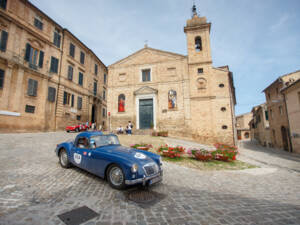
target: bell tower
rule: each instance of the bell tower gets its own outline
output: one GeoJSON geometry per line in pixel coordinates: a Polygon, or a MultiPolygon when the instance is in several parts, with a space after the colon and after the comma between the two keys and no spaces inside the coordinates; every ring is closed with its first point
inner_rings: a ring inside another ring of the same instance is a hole
{"type": "Polygon", "coordinates": [[[186,34],[187,39],[188,61],[189,64],[212,64],[210,44],[210,33],[211,23],[207,23],[206,17],[199,17],[196,8],[195,3],[192,8],[192,18],[188,20],[187,21],[185,28],[184,26],[184,31],[186,34]]]}

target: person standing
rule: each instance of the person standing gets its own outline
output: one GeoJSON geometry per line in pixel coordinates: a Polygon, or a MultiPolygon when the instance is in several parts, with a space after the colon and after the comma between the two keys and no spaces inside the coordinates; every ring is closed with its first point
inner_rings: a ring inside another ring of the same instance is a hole
{"type": "Polygon", "coordinates": [[[128,121],[128,134],[131,135],[132,134],[132,130],[133,126],[131,122],[132,121],[128,121]]]}

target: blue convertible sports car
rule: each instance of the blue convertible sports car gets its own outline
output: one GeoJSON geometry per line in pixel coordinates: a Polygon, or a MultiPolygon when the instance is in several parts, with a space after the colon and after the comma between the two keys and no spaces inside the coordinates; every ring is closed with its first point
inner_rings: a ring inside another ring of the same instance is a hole
{"type": "Polygon", "coordinates": [[[113,134],[106,135],[101,132],[84,132],[79,134],[78,134],[74,141],[66,142],[58,144],[55,151],[60,163],[63,168],[67,168],[74,165],[90,172],[96,175],[106,179],[113,188],[120,189],[124,188],[127,185],[131,185],[141,183],[144,185],[150,185],[162,181],[162,167],[161,158],[159,155],[149,152],[130,148],[122,146],[120,144],[117,136],[113,134]]]}

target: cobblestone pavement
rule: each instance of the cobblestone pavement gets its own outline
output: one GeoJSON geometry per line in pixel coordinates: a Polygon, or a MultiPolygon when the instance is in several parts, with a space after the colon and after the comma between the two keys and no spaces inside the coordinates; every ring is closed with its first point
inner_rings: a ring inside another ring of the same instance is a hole
{"type": "MultiPolygon", "coordinates": [[[[280,161],[281,167],[263,164],[266,167],[239,171],[201,171],[166,163],[164,165],[164,179],[162,183],[152,187],[152,191],[163,194],[165,197],[155,204],[148,207],[142,207],[126,199],[125,193],[131,190],[121,191],[114,190],[102,179],[76,168],[64,169],[59,166],[57,158],[54,153],[54,149],[57,143],[76,136],[62,132],[54,133],[20,134],[0,134],[0,173],[0,224],[31,224],[35,225],[62,224],[57,215],[85,205],[97,212],[99,216],[85,223],[85,225],[116,224],[175,224],[276,224],[300,224],[300,173],[287,162],[293,161],[293,157],[284,161],[289,165],[284,165],[280,161]]],[[[252,158],[256,159],[255,150],[245,149],[252,152],[252,158]]],[[[271,155],[279,160],[281,156],[271,155]]]]}

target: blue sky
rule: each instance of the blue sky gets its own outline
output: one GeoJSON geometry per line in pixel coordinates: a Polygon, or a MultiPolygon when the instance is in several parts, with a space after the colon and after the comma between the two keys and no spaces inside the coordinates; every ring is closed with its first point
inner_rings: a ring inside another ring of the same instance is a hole
{"type": "MultiPolygon", "coordinates": [[[[300,69],[300,0],[195,0],[200,16],[206,16],[208,21],[212,23],[211,38],[212,57],[214,66],[228,65],[233,73],[237,99],[236,115],[250,111],[253,106],[262,103],[266,100],[262,90],[281,75],[300,69]]],[[[183,31],[186,22],[191,16],[192,0],[90,0],[86,1],[78,0],[53,0],[49,1],[31,0],[34,4],[62,26],[67,28],[89,47],[107,66],[142,48],[147,40],[150,47],[187,55],[185,35],[183,31]]]]}

